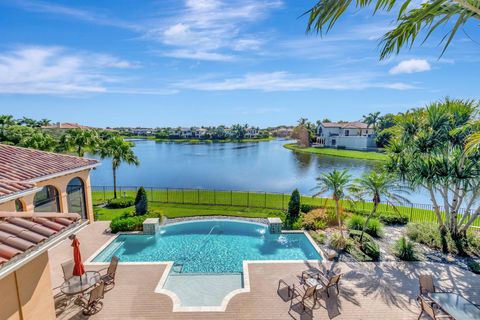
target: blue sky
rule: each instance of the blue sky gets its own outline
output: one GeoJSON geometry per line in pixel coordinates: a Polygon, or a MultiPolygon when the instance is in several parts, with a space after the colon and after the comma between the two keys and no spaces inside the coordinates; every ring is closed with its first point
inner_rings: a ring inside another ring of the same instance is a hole
{"type": "Polygon", "coordinates": [[[344,120],[358,120],[364,114],[375,111],[384,113],[403,111],[447,96],[459,98],[480,98],[477,87],[479,70],[480,34],[477,24],[468,25],[457,36],[446,54],[440,59],[438,41],[444,34],[440,31],[428,42],[384,61],[378,59],[378,39],[391,25],[393,15],[384,13],[373,16],[369,10],[351,10],[325,38],[305,34],[306,17],[298,17],[315,2],[300,0],[257,0],[72,1],[0,0],[0,113],[101,126],[181,126],[243,123],[264,126],[295,123],[298,118],[344,120]]]}

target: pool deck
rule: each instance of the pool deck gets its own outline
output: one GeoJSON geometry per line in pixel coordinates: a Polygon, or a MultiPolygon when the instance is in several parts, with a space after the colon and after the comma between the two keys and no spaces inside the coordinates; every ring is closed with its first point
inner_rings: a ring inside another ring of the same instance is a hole
{"type": "MultiPolygon", "coordinates": [[[[167,266],[159,264],[133,265],[120,264],[117,270],[116,285],[111,291],[106,292],[103,309],[89,319],[272,319],[416,319],[420,311],[414,299],[418,292],[418,275],[422,273],[433,273],[440,288],[462,294],[476,304],[480,304],[480,276],[453,266],[442,264],[420,262],[416,263],[387,262],[381,263],[331,263],[325,262],[323,266],[344,273],[340,286],[340,293],[338,298],[332,289],[330,299],[324,295],[311,314],[306,313],[301,315],[293,310],[288,314],[290,303],[283,300],[277,293],[278,280],[300,274],[304,269],[319,267],[317,264],[299,263],[251,263],[247,265],[249,275],[250,291],[238,294],[232,297],[224,312],[172,312],[173,302],[169,296],[154,292],[167,266]]],[[[103,231],[108,227],[108,222],[95,222],[81,230],[77,235],[81,243],[82,258],[87,259],[114,236],[103,231]]],[[[59,292],[58,286],[63,282],[60,264],[72,258],[72,249],[68,239],[49,251],[52,284],[54,288],[54,294],[59,292]]],[[[58,319],[87,319],[74,304],[64,309],[58,308],[58,319]]],[[[104,267],[96,265],[86,265],[86,270],[97,270],[104,267]]]]}

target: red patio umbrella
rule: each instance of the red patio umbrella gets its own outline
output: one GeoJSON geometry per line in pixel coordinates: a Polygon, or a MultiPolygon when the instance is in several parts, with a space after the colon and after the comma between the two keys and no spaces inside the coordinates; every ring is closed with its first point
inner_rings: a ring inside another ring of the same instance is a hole
{"type": "Polygon", "coordinates": [[[80,250],[80,243],[78,239],[74,236],[73,237],[72,245],[73,249],[74,263],[73,275],[76,276],[81,276],[85,273],[85,269],[83,264],[82,261],[80,250]]]}

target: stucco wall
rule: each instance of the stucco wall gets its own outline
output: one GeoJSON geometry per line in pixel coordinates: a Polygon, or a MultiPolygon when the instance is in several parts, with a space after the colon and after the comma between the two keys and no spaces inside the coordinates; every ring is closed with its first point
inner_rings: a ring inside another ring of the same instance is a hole
{"type": "MultiPolygon", "coordinates": [[[[68,184],[73,178],[78,177],[84,182],[85,194],[85,203],[87,218],[92,223],[94,218],[93,211],[91,193],[90,174],[90,170],[86,170],[50,179],[38,182],[36,186],[40,187],[48,185],[53,185],[59,191],[60,212],[68,212],[67,187],[68,184]]],[[[34,210],[33,202],[34,198],[34,193],[20,198],[20,200],[24,202],[26,212],[33,212],[34,210]]],[[[15,211],[15,201],[13,200],[4,203],[0,203],[0,211],[15,211]]]]}
{"type": "Polygon", "coordinates": [[[350,149],[357,150],[367,150],[367,149],[375,146],[375,142],[374,142],[373,138],[364,136],[339,136],[335,137],[326,138],[325,145],[328,147],[333,147],[350,149]],[[336,141],[336,145],[332,145],[332,141],[334,138],[336,141]]]}
{"type": "Polygon", "coordinates": [[[48,253],[46,251],[19,269],[0,280],[0,319],[7,319],[11,320],[16,319],[32,320],[41,319],[55,319],[55,309],[52,291],[48,258],[48,253]]]}

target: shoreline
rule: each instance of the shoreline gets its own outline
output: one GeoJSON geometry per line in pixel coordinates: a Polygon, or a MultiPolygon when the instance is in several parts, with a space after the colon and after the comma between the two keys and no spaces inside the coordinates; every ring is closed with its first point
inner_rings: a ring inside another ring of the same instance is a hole
{"type": "Polygon", "coordinates": [[[341,157],[367,160],[376,161],[384,161],[388,158],[385,154],[377,152],[371,151],[363,151],[342,149],[324,148],[313,148],[315,147],[302,148],[298,147],[295,143],[290,143],[282,146],[285,148],[296,152],[312,154],[319,154],[324,155],[341,157]]]}
{"type": "Polygon", "coordinates": [[[272,141],[276,139],[272,137],[266,138],[251,138],[239,140],[234,140],[230,139],[220,140],[204,139],[206,140],[198,139],[161,139],[153,137],[141,136],[123,136],[124,139],[141,140],[148,140],[157,142],[174,143],[181,143],[200,144],[223,143],[242,143],[261,142],[272,141]]]}

